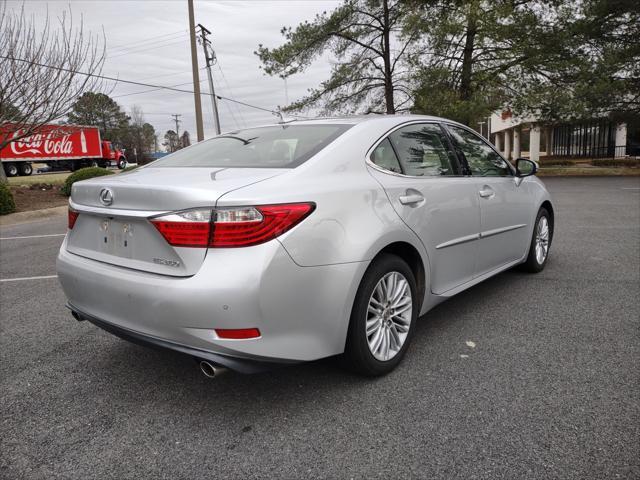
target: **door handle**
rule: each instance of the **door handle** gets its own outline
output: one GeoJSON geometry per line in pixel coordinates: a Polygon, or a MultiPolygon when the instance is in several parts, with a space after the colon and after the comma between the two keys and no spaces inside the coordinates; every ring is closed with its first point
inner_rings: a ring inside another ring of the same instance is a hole
{"type": "Polygon", "coordinates": [[[417,194],[410,194],[406,195],[399,196],[399,200],[401,204],[405,205],[409,205],[419,203],[423,201],[424,199],[423,195],[417,194]]]}
{"type": "Polygon", "coordinates": [[[494,196],[495,194],[495,192],[490,187],[486,186],[482,188],[479,192],[480,197],[485,198],[490,198],[494,196]]]}

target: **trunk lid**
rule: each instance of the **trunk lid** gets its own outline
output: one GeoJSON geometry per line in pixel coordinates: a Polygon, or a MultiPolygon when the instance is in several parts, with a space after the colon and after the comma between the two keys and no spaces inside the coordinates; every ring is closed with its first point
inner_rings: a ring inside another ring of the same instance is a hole
{"type": "Polygon", "coordinates": [[[182,168],[147,168],[107,177],[100,177],[73,184],[70,205],[80,213],[73,229],[69,231],[67,238],[67,250],[72,253],[103,262],[132,269],[173,276],[192,276],[198,271],[206,255],[207,248],[172,247],[147,218],[169,212],[204,207],[214,207],[218,198],[228,192],[285,173],[288,169],[233,168],[235,169],[186,167],[182,168]],[[103,195],[107,189],[110,195],[103,195]]]}
{"type": "Polygon", "coordinates": [[[175,168],[160,167],[156,168],[145,168],[110,176],[99,177],[75,183],[72,190],[72,199],[75,204],[92,207],[111,208],[122,210],[149,211],[173,211],[202,206],[214,206],[217,199],[223,194],[236,189],[283,173],[288,169],[254,168],[201,168],[193,167],[175,168]],[[104,187],[110,189],[113,197],[111,205],[106,206],[100,199],[100,193],[104,187]]]}

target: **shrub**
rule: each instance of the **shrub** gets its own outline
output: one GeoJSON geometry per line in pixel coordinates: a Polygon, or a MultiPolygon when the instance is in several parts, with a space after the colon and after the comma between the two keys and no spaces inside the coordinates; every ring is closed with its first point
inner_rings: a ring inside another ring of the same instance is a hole
{"type": "Polygon", "coordinates": [[[8,185],[0,182],[0,215],[9,214],[15,212],[16,208],[12,193],[8,185]]]}
{"type": "Polygon", "coordinates": [[[73,173],[66,179],[64,184],[61,189],[61,193],[67,196],[71,195],[72,186],[75,182],[92,178],[97,177],[108,175],[112,175],[113,172],[103,168],[95,167],[89,167],[80,169],[73,173]]]}
{"type": "Polygon", "coordinates": [[[540,159],[540,167],[568,167],[575,166],[575,162],[570,160],[566,160],[554,158],[548,159],[548,158],[540,159]]]}
{"type": "Polygon", "coordinates": [[[591,164],[595,166],[606,167],[636,167],[640,166],[640,160],[636,159],[631,159],[622,158],[618,159],[592,159],[591,164]]]}

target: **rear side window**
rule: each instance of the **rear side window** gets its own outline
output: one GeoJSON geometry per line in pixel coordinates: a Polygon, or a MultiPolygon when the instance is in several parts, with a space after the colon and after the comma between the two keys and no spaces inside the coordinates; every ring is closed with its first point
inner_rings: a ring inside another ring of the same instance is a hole
{"type": "Polygon", "coordinates": [[[197,144],[169,155],[153,163],[150,167],[211,167],[234,168],[294,168],[300,165],[324,148],[352,126],[339,124],[305,125],[288,125],[283,125],[255,128],[231,132],[197,144]]]}
{"type": "Polygon", "coordinates": [[[431,176],[456,175],[455,163],[455,154],[450,148],[448,140],[438,124],[412,124],[395,131],[389,137],[397,155],[405,175],[416,176],[431,176]]]}
{"type": "Polygon", "coordinates": [[[387,138],[377,146],[372,153],[370,158],[373,163],[386,170],[396,173],[402,173],[402,170],[389,139],[387,138]]]}

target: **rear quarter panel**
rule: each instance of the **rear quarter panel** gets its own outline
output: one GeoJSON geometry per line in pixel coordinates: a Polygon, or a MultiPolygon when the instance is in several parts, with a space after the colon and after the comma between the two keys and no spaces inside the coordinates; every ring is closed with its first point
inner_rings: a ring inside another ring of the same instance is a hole
{"type": "MultiPolygon", "coordinates": [[[[392,243],[403,242],[410,244],[419,252],[425,271],[425,283],[429,285],[429,262],[427,253],[422,243],[413,231],[409,229],[395,211],[382,187],[368,172],[365,159],[366,153],[375,142],[398,123],[398,119],[382,118],[371,125],[367,122],[354,127],[314,157],[299,167],[277,177],[227,193],[218,199],[217,206],[231,206],[297,202],[314,202],[317,208],[311,215],[298,225],[278,238],[295,263],[303,267],[313,267],[360,262],[362,266],[348,285],[342,286],[348,293],[344,307],[344,314],[348,320],[356,290],[370,262],[379,252],[392,243]]],[[[423,312],[431,303],[427,287],[423,304],[423,312]]]]}
{"type": "Polygon", "coordinates": [[[378,252],[391,243],[402,241],[409,243],[426,256],[422,244],[413,232],[405,225],[392,207],[382,187],[368,172],[365,161],[365,154],[378,137],[386,131],[388,127],[368,128],[356,125],[353,129],[303,165],[280,176],[227,193],[218,199],[217,206],[248,205],[278,203],[315,202],[316,210],[300,224],[278,238],[297,265],[311,266],[370,261],[378,252]]]}

